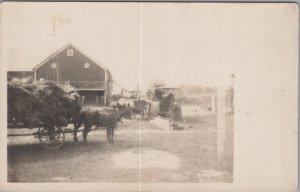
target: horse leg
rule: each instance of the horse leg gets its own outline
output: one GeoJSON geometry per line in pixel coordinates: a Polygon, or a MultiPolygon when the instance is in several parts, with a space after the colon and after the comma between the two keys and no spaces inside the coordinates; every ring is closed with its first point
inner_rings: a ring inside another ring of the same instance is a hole
{"type": "Polygon", "coordinates": [[[73,137],[74,141],[78,141],[77,132],[79,128],[83,125],[84,121],[84,114],[79,114],[76,118],[74,117],[73,116],[74,120],[73,119],[74,127],[74,132],[73,137]]]}
{"type": "Polygon", "coordinates": [[[111,143],[114,143],[113,136],[114,138],[114,130],[115,126],[113,125],[111,128],[111,143]]]}
{"type": "Polygon", "coordinates": [[[77,132],[80,126],[79,124],[75,124],[74,122],[74,133],[73,137],[74,141],[78,142],[76,141],[78,141],[77,132]]]}
{"type": "Polygon", "coordinates": [[[111,130],[110,126],[107,126],[107,130],[106,128],[107,132],[107,137],[109,144],[110,142],[111,134],[111,130]]]}
{"type": "Polygon", "coordinates": [[[83,135],[83,140],[85,147],[87,144],[87,136],[89,131],[91,127],[90,125],[86,125],[84,126],[83,135]]]}

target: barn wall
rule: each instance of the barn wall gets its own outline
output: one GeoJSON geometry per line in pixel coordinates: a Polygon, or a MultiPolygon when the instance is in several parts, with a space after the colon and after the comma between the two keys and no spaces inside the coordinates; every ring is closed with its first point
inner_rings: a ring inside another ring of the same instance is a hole
{"type": "Polygon", "coordinates": [[[105,91],[101,91],[87,90],[78,90],[78,92],[81,97],[81,100],[84,96],[84,100],[82,100],[82,101],[84,105],[104,105],[104,95],[105,91]]]}
{"type": "Polygon", "coordinates": [[[41,78],[45,80],[58,82],[62,84],[69,84],[77,89],[80,95],[85,98],[85,105],[93,105],[98,104],[100,105],[107,104],[110,102],[113,86],[113,79],[110,71],[100,66],[84,55],[78,50],[71,45],[70,45],[61,51],[48,60],[42,65],[36,69],[36,79],[38,82],[41,78]],[[69,48],[73,50],[73,56],[68,56],[68,52],[69,48]],[[52,69],[51,65],[55,62],[56,67],[52,69]],[[89,68],[84,67],[85,63],[89,63],[89,68]]]}
{"type": "Polygon", "coordinates": [[[36,74],[36,79],[38,80],[41,78],[52,81],[58,81],[59,78],[60,83],[64,83],[65,81],[69,81],[71,85],[77,88],[92,88],[105,89],[105,69],[104,69],[92,61],[73,47],[69,45],[69,47],[65,49],[57,55],[52,58],[39,68],[37,69],[36,74]],[[73,56],[67,56],[67,49],[73,49],[73,56]],[[89,63],[90,66],[87,70],[84,66],[85,63],[89,63]],[[52,63],[56,63],[57,67],[52,69],[51,65],[52,63]]]}

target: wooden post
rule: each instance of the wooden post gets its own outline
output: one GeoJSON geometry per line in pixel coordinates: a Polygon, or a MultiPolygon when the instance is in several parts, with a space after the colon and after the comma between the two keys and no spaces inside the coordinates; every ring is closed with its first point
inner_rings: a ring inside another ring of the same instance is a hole
{"type": "Polygon", "coordinates": [[[221,165],[224,159],[225,147],[226,129],[225,120],[225,107],[226,109],[225,103],[226,89],[224,88],[218,88],[217,91],[217,160],[219,165],[221,165]]]}
{"type": "Polygon", "coordinates": [[[214,94],[211,99],[211,110],[213,115],[217,114],[216,113],[216,97],[214,94]]]}
{"type": "Polygon", "coordinates": [[[104,85],[104,105],[108,104],[107,103],[106,99],[107,95],[107,90],[108,92],[107,86],[108,88],[107,83],[107,69],[105,69],[104,85]]]}
{"type": "Polygon", "coordinates": [[[100,104],[99,103],[99,97],[97,92],[96,99],[96,105],[100,104]]]}

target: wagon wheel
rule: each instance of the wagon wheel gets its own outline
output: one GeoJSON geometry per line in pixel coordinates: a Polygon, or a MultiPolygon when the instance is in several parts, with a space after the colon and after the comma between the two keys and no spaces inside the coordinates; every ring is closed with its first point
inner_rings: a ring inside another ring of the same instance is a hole
{"type": "Polygon", "coordinates": [[[40,141],[41,146],[46,149],[56,149],[60,148],[63,144],[65,139],[65,135],[61,127],[54,126],[54,129],[50,129],[52,130],[42,127],[40,127],[38,131],[38,137],[40,141]]]}
{"type": "Polygon", "coordinates": [[[182,116],[181,113],[181,111],[179,107],[174,107],[171,111],[171,119],[176,120],[180,120],[182,116]]]}

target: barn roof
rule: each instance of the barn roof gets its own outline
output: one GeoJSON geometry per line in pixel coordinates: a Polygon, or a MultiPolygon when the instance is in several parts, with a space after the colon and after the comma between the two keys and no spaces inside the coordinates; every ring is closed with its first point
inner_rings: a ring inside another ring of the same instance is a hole
{"type": "Polygon", "coordinates": [[[52,58],[60,53],[69,47],[73,47],[75,49],[80,52],[87,57],[93,62],[102,68],[106,70],[108,70],[105,66],[101,64],[94,59],[83,51],[74,45],[74,44],[70,42],[64,46],[56,51],[56,52],[53,53],[39,64],[32,69],[35,70],[39,68],[45,64],[52,58]]]}

